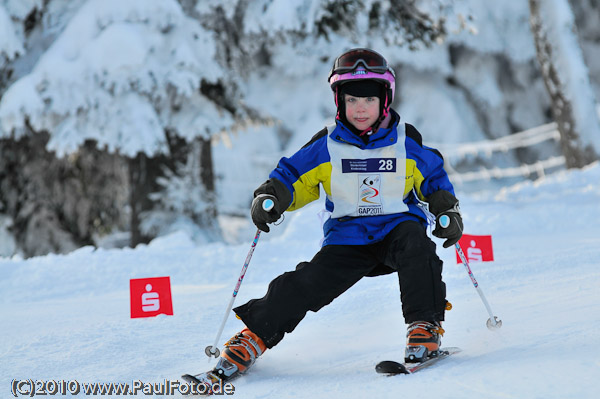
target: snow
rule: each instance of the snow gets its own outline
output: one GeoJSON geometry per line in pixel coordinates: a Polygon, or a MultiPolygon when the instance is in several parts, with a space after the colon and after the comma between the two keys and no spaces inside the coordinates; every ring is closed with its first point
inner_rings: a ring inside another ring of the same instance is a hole
{"type": "MultiPolygon", "coordinates": [[[[392,275],[364,279],[319,313],[309,313],[296,330],[260,359],[250,373],[234,382],[236,398],[386,398],[399,397],[474,398],[595,398],[594,388],[600,370],[597,320],[600,313],[600,287],[598,216],[600,164],[580,171],[559,172],[540,181],[523,183],[492,192],[459,193],[467,234],[492,234],[496,261],[470,265],[495,314],[503,320],[503,328],[491,332],[484,326],[488,316],[462,265],[456,265],[453,251],[438,246],[438,253],[445,263],[444,277],[454,309],[447,313],[443,343],[464,350],[439,364],[412,376],[383,377],[374,373],[374,365],[381,360],[402,358],[405,328],[401,315],[397,279],[392,275]]],[[[67,255],[51,255],[24,260],[17,257],[0,259],[0,319],[3,325],[0,343],[0,369],[3,397],[8,397],[12,379],[76,380],[80,382],[157,382],[180,379],[180,374],[204,371],[209,365],[203,349],[213,341],[253,237],[253,227],[246,225],[247,243],[236,245],[219,243],[197,246],[184,233],[174,233],[129,250],[82,248],[67,255]],[[129,279],[160,276],[171,276],[174,316],[139,319],[129,319],[129,279]]],[[[237,299],[237,305],[264,294],[269,281],[317,252],[322,229],[317,215],[323,204],[319,202],[286,216],[284,223],[261,236],[237,299]]],[[[229,317],[221,343],[243,327],[235,317],[229,317]]]]}

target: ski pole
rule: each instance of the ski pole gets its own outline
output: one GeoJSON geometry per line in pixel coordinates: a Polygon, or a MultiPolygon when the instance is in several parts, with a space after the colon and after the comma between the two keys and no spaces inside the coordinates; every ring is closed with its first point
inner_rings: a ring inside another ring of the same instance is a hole
{"type": "MultiPolygon", "coordinates": [[[[464,266],[486,309],[490,317],[487,321],[486,325],[490,330],[499,329],[502,325],[502,321],[495,316],[494,315],[491,308],[480,287],[469,265],[469,263],[458,241],[455,245],[456,250],[459,255],[464,266]]],[[[442,215],[440,218],[440,224],[442,228],[448,227],[450,222],[450,218],[446,215],[442,215]]]]}
{"type": "MultiPolygon", "coordinates": [[[[261,229],[257,229],[255,236],[250,249],[248,253],[244,264],[231,298],[213,345],[205,347],[205,352],[209,359],[213,356],[218,359],[220,352],[217,346],[223,331],[230,312],[231,312],[233,305],[248,267],[261,233],[261,229]]],[[[275,206],[274,201],[270,199],[264,200],[262,205],[264,210],[268,212],[275,206]]]]}

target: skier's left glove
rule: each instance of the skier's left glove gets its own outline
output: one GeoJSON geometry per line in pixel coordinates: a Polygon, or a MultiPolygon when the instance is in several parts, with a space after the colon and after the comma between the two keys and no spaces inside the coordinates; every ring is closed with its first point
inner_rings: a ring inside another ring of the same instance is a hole
{"type": "Polygon", "coordinates": [[[458,201],[453,194],[445,190],[438,190],[428,197],[429,209],[436,217],[436,227],[433,232],[433,235],[439,238],[444,238],[447,240],[442,244],[445,249],[457,243],[462,236],[463,232],[463,223],[458,201]],[[446,227],[442,227],[440,220],[441,216],[447,216],[451,222],[446,227]]]}

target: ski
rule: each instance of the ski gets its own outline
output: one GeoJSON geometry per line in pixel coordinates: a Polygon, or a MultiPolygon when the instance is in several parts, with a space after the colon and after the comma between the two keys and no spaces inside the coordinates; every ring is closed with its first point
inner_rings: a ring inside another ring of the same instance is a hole
{"type": "Polygon", "coordinates": [[[211,371],[206,372],[194,375],[188,374],[182,375],[182,379],[190,385],[190,393],[194,395],[204,396],[217,395],[224,395],[222,394],[230,395],[234,393],[235,388],[231,382],[232,378],[225,381],[219,377],[211,370],[211,371]]]}
{"type": "Polygon", "coordinates": [[[377,364],[375,368],[377,373],[389,375],[406,374],[412,374],[420,370],[431,366],[441,360],[461,351],[461,349],[456,347],[442,348],[436,356],[427,358],[424,362],[411,363],[391,361],[383,361],[377,364]]]}

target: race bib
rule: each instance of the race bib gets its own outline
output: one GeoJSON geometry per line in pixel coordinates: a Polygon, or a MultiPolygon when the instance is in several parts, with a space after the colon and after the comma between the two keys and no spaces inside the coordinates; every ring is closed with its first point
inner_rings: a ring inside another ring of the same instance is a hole
{"type": "MultiPolygon", "coordinates": [[[[406,158],[404,134],[399,135],[396,144],[376,149],[363,149],[350,145],[337,142],[329,137],[328,142],[332,168],[331,183],[331,197],[334,207],[331,217],[336,218],[347,216],[370,216],[406,212],[408,208],[404,201],[406,169],[406,158]]],[[[400,125],[398,130],[404,132],[404,125],[400,125]]]]}

